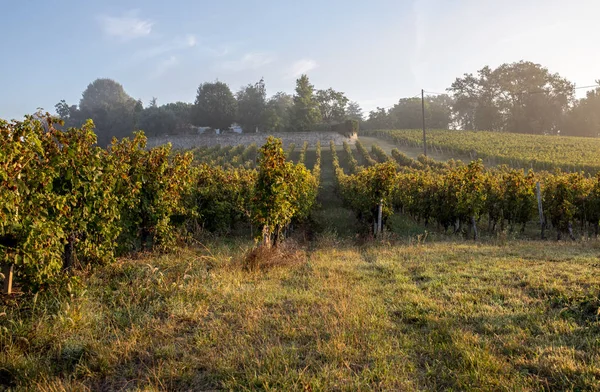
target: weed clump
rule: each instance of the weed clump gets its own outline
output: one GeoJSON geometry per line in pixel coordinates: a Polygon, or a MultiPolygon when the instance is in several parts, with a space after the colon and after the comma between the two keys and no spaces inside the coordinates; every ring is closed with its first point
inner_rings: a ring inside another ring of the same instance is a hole
{"type": "Polygon", "coordinates": [[[288,266],[300,264],[306,262],[306,253],[298,245],[295,241],[288,240],[276,246],[270,247],[260,245],[250,250],[245,256],[242,261],[242,266],[244,270],[248,271],[265,270],[281,266],[288,266]]]}

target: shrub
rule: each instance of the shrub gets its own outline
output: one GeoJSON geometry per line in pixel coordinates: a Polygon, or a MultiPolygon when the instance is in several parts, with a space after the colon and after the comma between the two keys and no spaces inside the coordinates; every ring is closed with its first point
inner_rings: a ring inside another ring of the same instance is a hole
{"type": "Polygon", "coordinates": [[[261,147],[260,152],[257,182],[252,202],[252,214],[254,222],[262,227],[262,244],[269,248],[272,244],[276,245],[281,237],[282,231],[294,218],[301,219],[307,217],[316,199],[317,182],[310,172],[301,164],[294,165],[286,160],[282,147],[281,140],[269,137],[266,143],[261,147]]]}

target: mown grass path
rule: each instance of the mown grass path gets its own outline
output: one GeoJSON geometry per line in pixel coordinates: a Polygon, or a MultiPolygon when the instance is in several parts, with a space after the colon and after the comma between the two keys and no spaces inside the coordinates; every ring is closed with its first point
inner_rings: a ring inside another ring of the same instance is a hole
{"type": "Polygon", "coordinates": [[[278,390],[349,391],[386,390],[508,390],[513,391],[598,390],[600,379],[600,348],[598,250],[596,243],[564,244],[514,241],[508,245],[441,242],[430,244],[356,247],[333,236],[322,236],[303,263],[250,272],[241,268],[240,259],[250,242],[214,242],[197,249],[183,249],[173,254],[126,259],[79,277],[87,288],[45,292],[21,306],[2,306],[0,324],[0,383],[22,390],[278,390]]]}

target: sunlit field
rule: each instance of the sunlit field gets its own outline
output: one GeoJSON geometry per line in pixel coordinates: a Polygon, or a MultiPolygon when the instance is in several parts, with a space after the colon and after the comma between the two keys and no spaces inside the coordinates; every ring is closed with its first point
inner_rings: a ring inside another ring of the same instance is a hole
{"type": "MultiPolygon", "coordinates": [[[[569,171],[582,170],[595,173],[600,169],[600,140],[596,138],[534,135],[479,131],[441,130],[427,130],[427,141],[429,152],[433,154],[443,154],[466,160],[481,158],[489,165],[506,164],[517,167],[532,168],[539,170],[551,170],[558,168],[569,171]]],[[[418,147],[422,150],[423,142],[423,130],[414,130],[366,131],[365,135],[376,136],[395,143],[399,146],[418,147]]]]}
{"type": "Polygon", "coordinates": [[[202,247],[182,249],[168,255],[143,255],[89,272],[78,272],[79,284],[72,285],[68,291],[52,290],[32,298],[15,298],[5,303],[2,324],[0,367],[3,385],[36,390],[113,390],[124,389],[165,390],[473,390],[597,390],[600,380],[598,250],[598,243],[564,244],[514,241],[504,245],[496,243],[447,242],[357,246],[324,234],[310,248],[301,247],[301,263],[247,271],[239,257],[250,244],[246,241],[208,242],[202,247]]]}

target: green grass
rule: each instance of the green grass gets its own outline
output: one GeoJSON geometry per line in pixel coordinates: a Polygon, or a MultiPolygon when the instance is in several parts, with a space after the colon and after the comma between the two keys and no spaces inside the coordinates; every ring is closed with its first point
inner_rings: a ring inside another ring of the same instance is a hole
{"type": "Polygon", "coordinates": [[[322,236],[305,252],[305,263],[249,273],[242,268],[240,259],[251,243],[236,241],[208,243],[205,247],[182,249],[176,253],[119,260],[116,264],[78,274],[83,288],[45,292],[34,299],[16,298],[5,303],[0,311],[0,382],[20,390],[107,390],[130,389],[155,390],[504,390],[516,391],[600,389],[600,349],[598,243],[594,241],[573,244],[511,241],[506,247],[495,243],[447,242],[357,246],[332,234],[322,236]]]}

